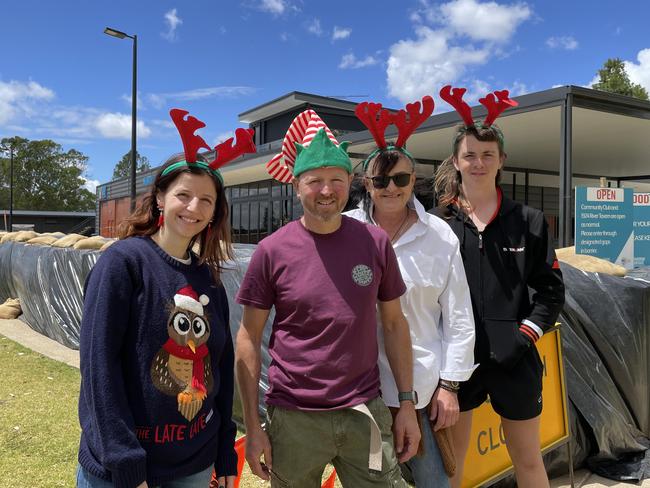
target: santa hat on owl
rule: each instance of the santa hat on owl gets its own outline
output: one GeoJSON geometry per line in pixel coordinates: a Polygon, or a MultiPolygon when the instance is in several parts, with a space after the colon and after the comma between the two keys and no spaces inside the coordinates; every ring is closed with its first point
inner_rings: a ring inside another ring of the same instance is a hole
{"type": "Polygon", "coordinates": [[[331,131],[314,110],[309,109],[299,114],[292,122],[284,138],[280,153],[273,157],[266,165],[267,171],[272,177],[283,183],[289,183],[292,178],[310,170],[323,167],[340,167],[352,174],[352,165],[347,150],[348,142],[339,143],[331,131]]]}
{"type": "Polygon", "coordinates": [[[174,297],[174,302],[176,307],[188,310],[196,315],[203,316],[204,314],[204,308],[202,308],[210,302],[209,297],[203,294],[199,297],[195,290],[189,285],[188,285],[178,290],[174,297]]]}

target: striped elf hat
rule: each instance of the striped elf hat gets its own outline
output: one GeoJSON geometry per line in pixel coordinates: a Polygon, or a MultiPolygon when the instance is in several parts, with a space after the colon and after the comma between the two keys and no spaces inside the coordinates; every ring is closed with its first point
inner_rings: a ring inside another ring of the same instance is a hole
{"type": "MultiPolygon", "coordinates": [[[[347,143],[340,144],[336,139],[331,131],[314,110],[310,109],[300,113],[292,122],[285,135],[280,153],[274,156],[266,165],[267,172],[275,179],[283,183],[289,183],[295,173],[296,159],[299,152],[296,145],[301,145],[304,150],[309,147],[319,131],[323,132],[330,145],[341,150],[334,154],[330,151],[326,151],[335,158],[330,165],[346,167],[348,163],[352,168],[345,150],[347,143]]],[[[301,158],[305,159],[308,154],[304,154],[301,158]]],[[[318,137],[319,145],[322,137],[318,137]]],[[[324,153],[321,149],[318,154],[324,153]]]]}

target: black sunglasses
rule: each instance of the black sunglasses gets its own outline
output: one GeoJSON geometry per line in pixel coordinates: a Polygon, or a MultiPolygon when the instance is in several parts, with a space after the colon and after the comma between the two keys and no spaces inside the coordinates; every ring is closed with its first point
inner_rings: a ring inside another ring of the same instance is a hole
{"type": "Polygon", "coordinates": [[[392,180],[397,187],[403,187],[407,186],[410,182],[412,173],[400,173],[395,175],[387,176],[380,176],[366,177],[371,180],[374,188],[377,189],[382,189],[387,188],[392,180]]]}

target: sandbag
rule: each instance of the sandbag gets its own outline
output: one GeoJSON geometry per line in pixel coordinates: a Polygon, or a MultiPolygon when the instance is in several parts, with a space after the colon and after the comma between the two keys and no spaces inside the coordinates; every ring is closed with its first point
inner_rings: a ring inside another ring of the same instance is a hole
{"type": "Polygon", "coordinates": [[[15,232],[8,232],[4,234],[0,240],[0,243],[4,243],[6,242],[13,241],[15,236],[20,232],[16,231],[13,231],[15,232]]]}
{"type": "Polygon", "coordinates": [[[65,248],[71,247],[77,242],[82,239],[86,239],[87,237],[79,234],[69,234],[59,239],[54,243],[53,242],[52,247],[56,247],[65,248]]]}
{"type": "Polygon", "coordinates": [[[58,238],[54,236],[50,235],[40,235],[29,240],[25,243],[29,244],[34,245],[51,245],[58,240],[58,238]]]}
{"type": "Polygon", "coordinates": [[[25,242],[29,240],[38,236],[39,234],[33,231],[19,231],[13,238],[14,242],[25,242]]]}
{"type": "Polygon", "coordinates": [[[9,298],[0,306],[0,319],[14,319],[18,317],[22,313],[19,299],[15,299],[9,298]]]}
{"type": "Polygon", "coordinates": [[[94,236],[89,238],[81,239],[74,243],[73,248],[76,249],[85,249],[100,250],[106,242],[108,240],[100,236],[94,236]]]}
{"type": "Polygon", "coordinates": [[[557,259],[583,271],[598,273],[603,273],[615,276],[625,276],[627,271],[624,267],[615,264],[603,259],[587,255],[575,254],[575,246],[561,248],[556,250],[557,259]]]}
{"type": "Polygon", "coordinates": [[[115,239],[110,239],[106,241],[99,250],[102,252],[109,248],[109,247],[118,240],[115,239]]]}

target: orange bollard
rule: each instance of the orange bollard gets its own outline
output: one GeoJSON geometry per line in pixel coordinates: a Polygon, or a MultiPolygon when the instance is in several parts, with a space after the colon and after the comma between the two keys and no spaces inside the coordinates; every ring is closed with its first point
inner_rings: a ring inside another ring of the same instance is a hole
{"type": "Polygon", "coordinates": [[[333,471],[328,479],[323,483],[322,488],[334,488],[335,484],[336,476],[336,472],[334,469],[333,471]]]}

